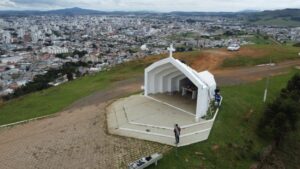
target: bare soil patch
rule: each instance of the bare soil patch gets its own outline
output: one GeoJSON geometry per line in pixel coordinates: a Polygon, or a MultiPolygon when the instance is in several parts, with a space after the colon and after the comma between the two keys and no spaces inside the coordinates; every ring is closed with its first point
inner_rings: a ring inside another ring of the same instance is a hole
{"type": "Polygon", "coordinates": [[[229,57],[233,57],[233,55],[227,51],[222,49],[218,49],[220,50],[206,50],[201,53],[197,58],[190,66],[193,68],[198,71],[209,70],[214,70],[218,68],[222,63],[224,59],[229,57]]]}

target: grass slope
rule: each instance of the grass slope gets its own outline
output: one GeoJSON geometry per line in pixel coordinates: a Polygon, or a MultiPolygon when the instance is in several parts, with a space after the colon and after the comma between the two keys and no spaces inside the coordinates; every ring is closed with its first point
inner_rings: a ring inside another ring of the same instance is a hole
{"type": "MultiPolygon", "coordinates": [[[[171,150],[159,163],[159,165],[152,168],[161,169],[193,169],[197,168],[214,169],[222,168],[223,169],[243,169],[247,168],[258,159],[262,148],[267,144],[264,140],[258,138],[255,132],[255,127],[264,107],[262,101],[265,84],[265,81],[259,81],[254,83],[236,86],[223,87],[221,88],[224,101],[208,140],[203,142],[197,143],[189,146],[178,148],[176,157],[176,149],[171,150]]],[[[275,77],[272,78],[270,87],[268,101],[272,100],[279,92],[281,88],[285,87],[287,82],[295,72],[294,70],[288,74],[275,77]]],[[[289,159],[289,156],[295,156],[293,154],[283,154],[287,156],[285,159],[289,159]]]]}
{"type": "Polygon", "coordinates": [[[33,93],[11,101],[7,102],[0,106],[0,125],[6,124],[19,121],[42,116],[52,114],[60,111],[75,101],[96,91],[104,90],[111,86],[114,82],[130,78],[133,78],[139,75],[141,75],[145,66],[144,63],[132,62],[118,66],[107,72],[102,72],[92,76],[88,76],[80,78],[71,82],[63,84],[59,86],[50,88],[42,91],[33,93]]]}
{"type": "Polygon", "coordinates": [[[274,44],[274,41],[271,40],[271,38],[266,39],[261,35],[253,35],[252,37],[246,38],[246,40],[251,42],[257,45],[265,45],[269,44],[270,45],[274,44]]]}
{"type": "Polygon", "coordinates": [[[223,61],[222,67],[232,67],[247,66],[251,66],[261,64],[269,63],[271,56],[271,61],[277,63],[286,60],[295,59],[299,58],[298,54],[300,50],[300,49],[291,45],[263,45],[259,44],[261,45],[251,45],[243,47],[241,48],[246,48],[252,50],[257,51],[257,56],[253,55],[249,56],[250,55],[239,55],[235,57],[228,58],[223,61]],[[261,52],[265,54],[259,55],[259,54],[261,52]]]}
{"type": "Polygon", "coordinates": [[[300,10],[298,9],[284,9],[282,10],[266,11],[255,13],[248,15],[249,23],[253,24],[266,25],[281,26],[288,27],[286,26],[292,27],[296,27],[300,26],[300,20],[299,18],[300,14],[300,10]]]}
{"type": "MultiPolygon", "coordinates": [[[[41,91],[26,95],[22,97],[0,104],[0,125],[2,125],[29,119],[43,116],[53,114],[62,110],[77,100],[81,98],[89,95],[94,92],[104,90],[108,88],[113,86],[114,82],[122,81],[123,80],[137,77],[138,76],[143,76],[144,68],[153,62],[164,57],[166,57],[161,55],[149,57],[143,60],[139,60],[126,63],[120,65],[107,72],[101,72],[91,76],[82,77],[73,81],[54,87],[41,91]]],[[[187,63],[191,63],[198,55],[200,51],[193,51],[191,52],[179,53],[174,54],[180,58],[185,58],[187,63]]]]}
{"type": "Polygon", "coordinates": [[[269,25],[276,26],[293,27],[298,27],[300,26],[300,22],[299,21],[295,21],[287,17],[284,17],[280,18],[262,18],[259,20],[255,22],[253,22],[254,24],[261,25],[269,25]]]}

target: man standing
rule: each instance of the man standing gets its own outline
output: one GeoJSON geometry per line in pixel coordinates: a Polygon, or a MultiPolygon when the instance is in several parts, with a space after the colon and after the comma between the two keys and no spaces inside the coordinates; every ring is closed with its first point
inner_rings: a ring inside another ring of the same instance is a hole
{"type": "Polygon", "coordinates": [[[220,105],[221,99],[222,101],[222,96],[220,95],[220,91],[221,90],[217,89],[215,91],[215,105],[219,107],[220,105]]]}
{"type": "Polygon", "coordinates": [[[181,128],[177,125],[179,124],[175,124],[174,130],[175,138],[175,144],[178,145],[180,140],[180,136],[181,128]]]}

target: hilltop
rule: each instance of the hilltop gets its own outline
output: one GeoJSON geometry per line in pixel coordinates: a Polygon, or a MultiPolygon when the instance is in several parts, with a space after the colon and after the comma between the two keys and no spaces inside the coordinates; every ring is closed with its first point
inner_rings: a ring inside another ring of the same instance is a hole
{"type": "MultiPolygon", "coordinates": [[[[149,56],[144,59],[131,62],[120,65],[110,71],[106,71],[98,73],[97,76],[86,76],[57,87],[53,87],[42,91],[33,93],[0,105],[0,125],[41,116],[55,113],[63,109],[75,101],[96,91],[100,90],[104,90],[115,82],[130,78],[142,78],[144,67],[166,56],[164,55],[159,55],[155,56],[149,56]]],[[[224,72],[224,69],[232,68],[236,69],[240,67],[250,67],[255,65],[269,63],[269,57],[272,56],[272,62],[281,62],[286,60],[297,59],[299,48],[286,45],[287,46],[267,45],[251,45],[242,47],[240,51],[232,53],[224,49],[209,49],[198,51],[175,53],[175,57],[184,61],[193,68],[198,71],[208,70],[220,73],[224,72]]],[[[254,76],[253,79],[257,79],[254,76]]]]}
{"type": "MultiPolygon", "coordinates": [[[[274,98],[285,85],[290,77],[297,71],[289,69],[295,65],[300,64],[297,54],[298,48],[287,46],[266,45],[260,46],[244,46],[239,52],[233,53],[223,49],[195,51],[173,54],[177,58],[183,60],[189,65],[198,71],[208,69],[214,72],[222,91],[225,100],[210,137],[207,141],[180,148],[178,153],[184,160],[178,160],[173,148],[170,152],[170,147],[150,142],[135,139],[119,137],[106,134],[105,109],[112,100],[127,96],[140,91],[140,87],[143,83],[143,72],[145,67],[158,60],[166,55],[150,56],[140,60],[124,63],[110,70],[79,78],[73,81],[41,91],[26,95],[20,98],[9,101],[0,105],[0,125],[46,115],[52,115],[44,119],[6,129],[0,130],[0,148],[4,150],[0,157],[6,159],[7,155],[14,154],[6,164],[13,168],[26,164],[47,168],[49,164],[53,167],[63,165],[66,169],[76,165],[82,168],[90,167],[95,168],[99,167],[106,168],[125,168],[126,164],[146,154],[161,152],[165,155],[157,168],[165,168],[171,165],[175,168],[235,168],[239,169],[247,168],[259,159],[259,154],[267,143],[256,136],[255,127],[264,107],[261,101],[265,83],[264,81],[257,81],[271,74],[274,75],[270,89],[270,98],[274,98]],[[271,70],[267,67],[253,66],[258,63],[266,63],[271,53],[280,63],[284,60],[297,59],[279,64],[271,70]],[[228,59],[235,65],[224,65],[224,61],[228,59]],[[246,65],[244,60],[253,62],[246,65]],[[19,161],[20,157],[27,157],[19,161]],[[238,58],[239,62],[232,60],[238,58]],[[81,158],[84,153],[85,158],[81,158]]],[[[290,158],[294,157],[298,153],[297,144],[287,144],[284,150],[280,151],[278,155],[286,166],[297,166],[299,162],[297,160],[290,162],[290,158]]]]}

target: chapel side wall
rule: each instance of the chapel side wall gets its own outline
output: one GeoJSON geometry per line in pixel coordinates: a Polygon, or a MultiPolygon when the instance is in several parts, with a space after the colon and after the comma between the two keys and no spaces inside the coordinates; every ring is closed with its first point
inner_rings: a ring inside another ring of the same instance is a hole
{"type": "Polygon", "coordinates": [[[167,76],[173,72],[175,72],[179,70],[175,67],[171,67],[173,68],[163,70],[159,72],[158,81],[159,85],[158,92],[160,93],[164,93],[168,91],[167,88],[167,84],[166,82],[168,81],[165,79],[169,77],[167,76]]]}
{"type": "Polygon", "coordinates": [[[173,84],[174,82],[175,91],[179,91],[177,92],[181,91],[180,86],[180,80],[184,79],[185,78],[187,77],[183,74],[181,75],[180,75],[175,78],[174,79],[173,84]]]}
{"type": "Polygon", "coordinates": [[[167,88],[168,92],[172,92],[176,90],[173,89],[175,89],[175,85],[177,85],[172,82],[174,78],[181,75],[182,73],[180,71],[176,71],[178,72],[175,72],[169,75],[169,77],[167,79],[167,84],[168,90],[167,88]]]}
{"type": "Polygon", "coordinates": [[[144,74],[144,95],[147,96],[148,96],[149,89],[148,80],[148,73],[147,69],[145,69],[144,74]]]}
{"type": "Polygon", "coordinates": [[[208,89],[206,88],[198,88],[197,102],[196,115],[196,121],[199,121],[200,118],[206,115],[207,111],[209,107],[209,102],[208,89]]]}

